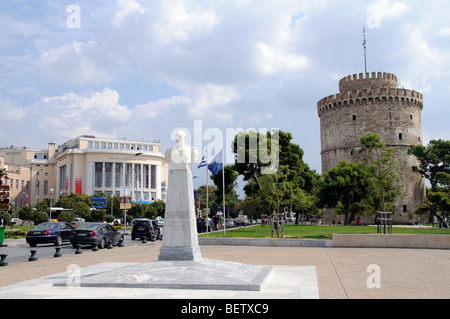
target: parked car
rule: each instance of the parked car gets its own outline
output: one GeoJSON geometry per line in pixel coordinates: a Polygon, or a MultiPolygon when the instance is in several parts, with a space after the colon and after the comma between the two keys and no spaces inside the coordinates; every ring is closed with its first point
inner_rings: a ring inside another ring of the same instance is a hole
{"type": "Polygon", "coordinates": [[[64,222],[46,222],[40,224],[32,230],[28,231],[26,238],[26,242],[32,247],[36,247],[37,244],[44,243],[54,243],[56,246],[60,246],[64,242],[70,241],[71,232],[74,228],[68,223],[64,222]]]}
{"type": "Polygon", "coordinates": [[[240,225],[245,226],[243,225],[248,225],[248,219],[247,215],[242,215],[240,214],[235,220],[236,225],[240,225]]]}
{"type": "Polygon", "coordinates": [[[19,226],[23,224],[23,221],[21,219],[17,218],[12,218],[10,222],[10,226],[19,226]]]}
{"type": "Polygon", "coordinates": [[[234,220],[231,218],[226,218],[225,221],[225,226],[228,228],[234,227],[235,225],[234,220]]]}
{"type": "Polygon", "coordinates": [[[131,239],[134,240],[137,238],[141,238],[141,239],[145,238],[152,241],[157,240],[155,239],[161,240],[162,238],[160,228],[156,221],[145,218],[137,218],[132,221],[132,226],[133,224],[131,235],[131,239]]]}
{"type": "Polygon", "coordinates": [[[121,232],[116,230],[110,225],[106,223],[93,222],[89,222],[81,225],[77,228],[73,229],[71,233],[70,241],[74,248],[78,245],[97,245],[101,249],[107,246],[111,241],[113,245],[118,245],[124,242],[124,237],[121,232]]]}

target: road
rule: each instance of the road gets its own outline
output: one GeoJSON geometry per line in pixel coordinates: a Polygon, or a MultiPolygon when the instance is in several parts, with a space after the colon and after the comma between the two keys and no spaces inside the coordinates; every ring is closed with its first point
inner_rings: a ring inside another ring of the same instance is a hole
{"type": "MultiPolygon", "coordinates": [[[[28,261],[31,254],[31,250],[36,250],[35,257],[39,258],[54,258],[54,254],[56,253],[56,246],[53,244],[39,244],[35,247],[31,247],[25,243],[17,247],[6,247],[1,249],[0,252],[2,254],[7,254],[7,261],[10,265],[12,263],[19,262],[28,261]]],[[[60,252],[63,255],[71,254],[75,254],[76,248],[73,248],[69,242],[65,242],[61,247],[60,252]]],[[[136,241],[131,240],[131,235],[125,235],[124,238],[125,238],[124,245],[127,246],[142,244],[142,241],[137,239],[136,241]]],[[[82,246],[81,251],[93,250],[91,246],[82,246]]]]}

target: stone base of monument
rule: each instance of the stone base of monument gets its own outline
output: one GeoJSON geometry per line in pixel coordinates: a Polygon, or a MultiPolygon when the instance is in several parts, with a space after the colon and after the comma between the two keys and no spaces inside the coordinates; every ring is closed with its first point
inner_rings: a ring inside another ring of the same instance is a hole
{"type": "Polygon", "coordinates": [[[161,247],[159,255],[158,260],[166,261],[170,261],[195,260],[202,258],[201,257],[200,246],[195,246],[193,247],[161,247]]]}
{"type": "MultiPolygon", "coordinates": [[[[262,286],[272,269],[272,266],[260,266],[203,258],[185,261],[181,260],[172,260],[166,261],[160,260],[136,265],[126,266],[118,269],[82,276],[79,281],[80,287],[138,288],[179,289],[235,290],[246,291],[260,291],[262,286]]],[[[67,281],[54,283],[53,285],[63,287],[67,286],[67,281]]]]}

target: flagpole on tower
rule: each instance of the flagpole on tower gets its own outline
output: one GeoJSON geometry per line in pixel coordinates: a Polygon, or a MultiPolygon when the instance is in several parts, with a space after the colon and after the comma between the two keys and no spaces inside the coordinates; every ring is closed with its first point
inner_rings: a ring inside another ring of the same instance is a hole
{"type": "Polygon", "coordinates": [[[363,25],[363,38],[364,54],[364,61],[365,69],[365,73],[367,73],[367,67],[366,50],[366,32],[365,25],[363,25]]]}

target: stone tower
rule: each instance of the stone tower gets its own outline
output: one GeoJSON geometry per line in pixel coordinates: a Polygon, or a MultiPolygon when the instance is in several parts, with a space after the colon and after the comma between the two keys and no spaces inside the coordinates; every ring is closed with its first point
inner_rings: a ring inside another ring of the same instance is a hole
{"type": "Polygon", "coordinates": [[[422,144],[422,135],[421,112],[423,108],[423,95],[413,90],[398,88],[397,76],[389,73],[370,73],[348,76],[340,80],[339,85],[340,93],[326,97],[319,101],[317,106],[320,119],[322,172],[336,166],[340,160],[355,161],[359,160],[360,137],[370,132],[380,135],[384,144],[395,149],[395,155],[400,167],[398,174],[404,187],[404,193],[396,199],[394,216],[395,221],[410,222],[416,218],[412,213],[425,199],[425,181],[419,174],[412,172],[411,166],[417,165],[416,157],[406,154],[411,145],[422,144]]]}

